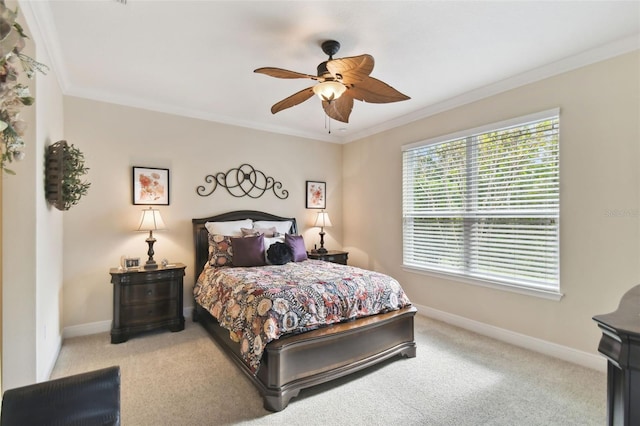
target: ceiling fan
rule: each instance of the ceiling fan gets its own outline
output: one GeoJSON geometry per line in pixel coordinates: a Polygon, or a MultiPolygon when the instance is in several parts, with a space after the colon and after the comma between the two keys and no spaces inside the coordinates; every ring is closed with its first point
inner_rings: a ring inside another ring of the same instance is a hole
{"type": "Polygon", "coordinates": [[[339,51],[340,43],[333,40],[329,40],[322,43],[322,50],[329,56],[328,60],[321,63],[317,66],[317,75],[311,75],[273,67],[257,68],[254,72],[285,79],[306,78],[318,81],[316,85],[302,90],[273,105],[271,110],[273,114],[304,102],[315,94],[321,99],[323,108],[327,116],[341,122],[347,123],[353,107],[354,99],[370,103],[389,103],[411,99],[387,84],[370,76],[374,66],[374,59],[369,53],[358,56],[335,59],[332,57],[339,51]]]}

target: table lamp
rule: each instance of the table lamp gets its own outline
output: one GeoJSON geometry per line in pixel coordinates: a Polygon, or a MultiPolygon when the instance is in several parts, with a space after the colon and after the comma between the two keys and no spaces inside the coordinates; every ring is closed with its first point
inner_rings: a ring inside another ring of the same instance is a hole
{"type": "Polygon", "coordinates": [[[324,237],[325,233],[324,231],[324,227],[331,227],[332,225],[328,213],[322,211],[318,213],[315,223],[315,226],[321,228],[320,234],[320,247],[317,251],[317,253],[325,254],[328,251],[324,247],[324,237]]]}
{"type": "Polygon", "coordinates": [[[153,258],[154,253],[153,246],[156,240],[153,235],[153,230],[161,230],[165,229],[165,225],[160,214],[159,210],[150,207],[144,210],[143,209],[139,227],[138,225],[137,231],[149,231],[149,236],[146,240],[149,246],[148,251],[148,259],[143,269],[155,269],[159,267],[153,258]]]}

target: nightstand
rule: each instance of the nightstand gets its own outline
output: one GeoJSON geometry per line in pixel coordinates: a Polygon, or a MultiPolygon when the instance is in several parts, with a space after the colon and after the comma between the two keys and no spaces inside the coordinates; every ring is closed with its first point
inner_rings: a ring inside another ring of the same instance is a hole
{"type": "Polygon", "coordinates": [[[328,250],[328,252],[326,253],[308,252],[307,254],[308,258],[326,261],[345,265],[347,264],[348,252],[342,251],[332,250],[328,250]]]}
{"type": "Polygon", "coordinates": [[[158,328],[166,327],[173,332],[184,330],[183,301],[183,281],[186,265],[179,263],[164,267],[160,266],[156,269],[145,271],[142,267],[126,270],[115,268],[110,269],[111,279],[113,286],[113,319],[111,331],[111,343],[121,343],[127,341],[130,336],[137,333],[158,328]]]}

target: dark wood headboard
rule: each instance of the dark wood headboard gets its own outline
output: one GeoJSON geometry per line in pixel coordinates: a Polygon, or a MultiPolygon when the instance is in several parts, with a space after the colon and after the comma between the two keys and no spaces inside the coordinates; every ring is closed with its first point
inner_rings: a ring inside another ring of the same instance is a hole
{"type": "Polygon", "coordinates": [[[205,226],[206,222],[220,222],[250,219],[254,221],[291,221],[292,223],[289,233],[294,234],[298,234],[296,219],[292,218],[278,216],[268,213],[250,210],[241,210],[237,211],[233,211],[205,218],[192,219],[193,230],[195,249],[195,279],[197,280],[201,273],[208,258],[209,251],[208,242],[208,232],[205,226]]]}

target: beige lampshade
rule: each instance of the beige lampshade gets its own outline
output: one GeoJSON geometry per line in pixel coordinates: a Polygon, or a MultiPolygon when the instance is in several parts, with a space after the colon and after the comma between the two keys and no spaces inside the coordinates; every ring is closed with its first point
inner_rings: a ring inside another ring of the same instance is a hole
{"type": "Polygon", "coordinates": [[[162,230],[166,228],[161,216],[159,210],[150,207],[142,211],[141,219],[137,231],[149,231],[162,230]]]}
{"type": "Polygon", "coordinates": [[[324,212],[319,212],[315,222],[314,226],[319,227],[330,227],[332,226],[328,213],[324,212]]]}

